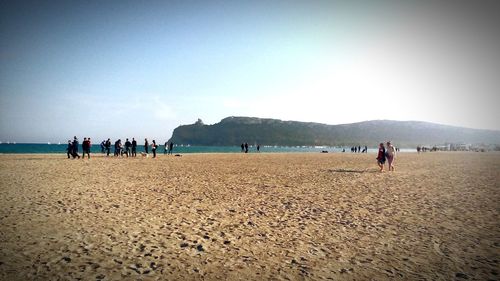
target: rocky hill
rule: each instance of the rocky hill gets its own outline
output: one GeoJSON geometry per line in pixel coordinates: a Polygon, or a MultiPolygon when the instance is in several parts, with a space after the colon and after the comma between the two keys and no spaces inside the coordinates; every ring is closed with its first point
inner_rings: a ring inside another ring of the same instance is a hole
{"type": "Polygon", "coordinates": [[[364,145],[373,146],[382,141],[391,140],[399,146],[409,146],[450,143],[493,144],[500,144],[500,131],[472,129],[417,121],[402,121],[378,120],[338,125],[328,125],[324,124],[249,117],[228,117],[213,125],[206,125],[200,120],[193,124],[180,126],[175,129],[171,139],[174,143],[181,144],[219,146],[227,146],[238,145],[245,141],[251,144],[291,146],[320,145],[336,146],[343,145],[364,145]]]}

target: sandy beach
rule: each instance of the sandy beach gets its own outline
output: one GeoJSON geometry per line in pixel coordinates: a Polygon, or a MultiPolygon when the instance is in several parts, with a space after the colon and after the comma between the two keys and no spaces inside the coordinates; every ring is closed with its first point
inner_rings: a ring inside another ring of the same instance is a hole
{"type": "Polygon", "coordinates": [[[396,160],[396,172],[378,173],[374,154],[188,154],[178,157],[160,155],[158,159],[93,157],[89,160],[67,160],[65,155],[0,155],[0,280],[499,280],[500,238],[500,153],[452,153],[401,153],[396,160]]]}

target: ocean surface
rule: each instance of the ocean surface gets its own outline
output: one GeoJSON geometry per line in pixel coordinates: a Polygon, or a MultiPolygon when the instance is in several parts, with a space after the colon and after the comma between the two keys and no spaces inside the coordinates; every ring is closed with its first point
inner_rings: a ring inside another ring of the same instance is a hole
{"type": "MultiPolygon", "coordinates": [[[[48,144],[20,143],[14,144],[0,143],[0,153],[18,154],[59,153],[65,154],[67,146],[66,144],[48,144]]],[[[323,151],[327,151],[330,153],[341,153],[344,148],[346,153],[350,153],[350,147],[332,147],[320,146],[296,147],[274,146],[260,146],[260,153],[319,153],[323,151]]],[[[241,152],[241,148],[238,146],[174,146],[173,153],[177,153],[181,154],[186,153],[237,153],[241,152]]],[[[91,153],[101,153],[100,145],[92,145],[91,153]]],[[[164,151],[164,146],[162,145],[157,148],[157,153],[162,154],[164,151]]],[[[253,146],[249,148],[249,153],[257,153],[256,147],[253,146]]],[[[369,148],[368,153],[377,153],[377,148],[369,148]]],[[[402,152],[416,152],[415,149],[401,149],[402,152]]],[[[138,153],[144,151],[144,147],[140,144],[137,149],[138,153]]],[[[112,154],[115,146],[111,146],[111,154],[112,154]]],[[[80,143],[79,152],[82,153],[81,144],[80,143]]]]}

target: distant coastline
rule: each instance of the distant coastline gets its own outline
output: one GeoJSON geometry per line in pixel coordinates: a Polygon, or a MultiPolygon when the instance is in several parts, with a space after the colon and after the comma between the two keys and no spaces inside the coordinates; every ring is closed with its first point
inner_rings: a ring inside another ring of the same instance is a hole
{"type": "Polygon", "coordinates": [[[418,121],[375,120],[349,124],[331,125],[310,122],[284,121],[276,119],[268,119],[252,117],[227,117],[217,123],[210,125],[204,124],[201,119],[190,125],[182,125],[174,129],[171,141],[175,143],[210,146],[217,146],[238,145],[242,143],[276,146],[326,146],[335,147],[366,146],[373,147],[382,142],[390,140],[397,146],[409,148],[420,146],[462,146],[477,147],[481,149],[492,150],[495,145],[500,145],[500,131],[465,128],[418,121]]]}

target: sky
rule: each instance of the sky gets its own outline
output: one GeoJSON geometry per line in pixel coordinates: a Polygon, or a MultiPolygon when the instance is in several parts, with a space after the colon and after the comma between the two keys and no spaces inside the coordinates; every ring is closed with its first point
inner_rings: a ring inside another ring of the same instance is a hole
{"type": "Polygon", "coordinates": [[[91,137],[95,143],[108,138],[148,138],[163,142],[171,137],[173,129],[182,124],[193,124],[199,117],[207,124],[213,124],[228,116],[246,116],[334,124],[340,124],[380,119],[425,121],[474,128],[500,130],[498,109],[500,97],[500,5],[493,1],[256,1],[0,1],[0,141],[35,142],[64,142],[73,136],[91,137]]]}

